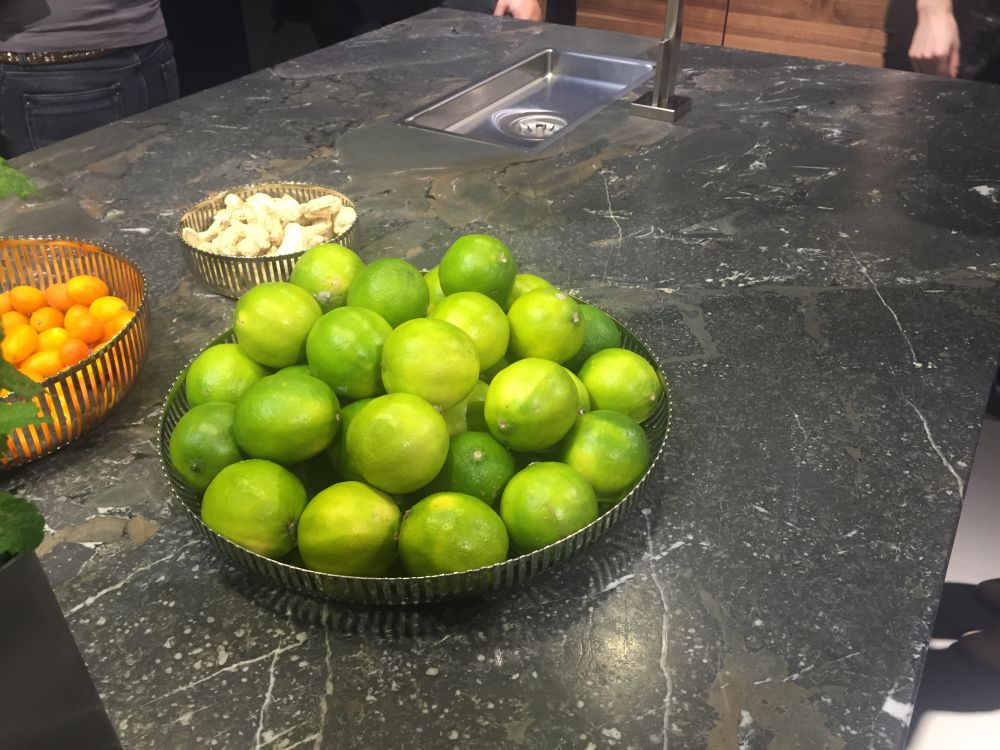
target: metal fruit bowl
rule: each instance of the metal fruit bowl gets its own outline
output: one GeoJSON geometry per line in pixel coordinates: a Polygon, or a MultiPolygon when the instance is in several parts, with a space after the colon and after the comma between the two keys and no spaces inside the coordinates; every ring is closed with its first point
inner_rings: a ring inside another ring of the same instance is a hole
{"type": "MultiPolygon", "coordinates": [[[[356,209],[354,202],[342,193],[328,187],[298,182],[266,182],[241,186],[219,192],[199,202],[183,213],[178,226],[178,236],[183,246],[188,267],[213,292],[236,299],[252,287],[265,282],[287,280],[296,262],[303,252],[261,257],[244,257],[220,255],[197,249],[182,239],[183,228],[190,228],[201,233],[212,224],[216,212],[223,208],[225,197],[232,193],[244,199],[255,193],[264,193],[278,199],[286,193],[301,203],[327,195],[338,196],[346,206],[356,209]]],[[[329,240],[352,249],[356,248],[359,219],[344,233],[329,240]]]]}
{"type": "Polygon", "coordinates": [[[22,465],[53,452],[93,429],[121,402],[134,383],[146,356],[149,334],[149,316],[145,298],[145,278],[138,267],[119,253],[100,244],[57,237],[0,237],[0,290],[26,284],[43,288],[52,283],[63,282],[78,274],[91,274],[99,277],[108,285],[110,293],[123,299],[134,312],[133,318],[115,337],[79,363],[45,380],[42,384],[46,392],[35,400],[40,410],[40,424],[17,429],[9,436],[6,446],[0,447],[0,467],[7,469],[22,465]]]}
{"type": "MultiPolygon", "coordinates": [[[[636,503],[660,459],[667,436],[671,417],[671,404],[666,380],[655,358],[647,346],[633,333],[618,323],[623,338],[622,347],[642,355],[657,371],[665,394],[655,411],[642,425],[651,449],[651,463],[646,473],[623,499],[581,530],[540,550],[511,558],[501,563],[465,572],[423,577],[367,578],[321,573],[264,557],[226,539],[206,526],[200,516],[200,495],[185,485],[169,463],[168,450],[170,437],[179,420],[189,409],[184,390],[187,367],[181,372],[168,393],[159,428],[159,448],[161,464],[176,500],[199,532],[226,556],[238,565],[295,592],[318,598],[375,605],[408,605],[463,598],[518,583],[573,556],[602,536],[636,503]]],[[[207,345],[236,342],[231,328],[207,345]]]]}

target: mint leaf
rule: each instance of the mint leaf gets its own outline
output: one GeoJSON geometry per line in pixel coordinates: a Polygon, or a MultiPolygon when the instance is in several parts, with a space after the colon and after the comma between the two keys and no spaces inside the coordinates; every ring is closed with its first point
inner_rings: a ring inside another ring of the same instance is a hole
{"type": "Polygon", "coordinates": [[[5,389],[10,391],[19,396],[27,398],[42,395],[44,390],[40,384],[32,380],[19,372],[12,366],[3,361],[0,365],[0,389],[5,389]]]}
{"type": "Polygon", "coordinates": [[[33,504],[5,492],[0,492],[0,555],[9,554],[17,555],[35,549],[42,541],[44,534],[44,519],[33,504]]]}
{"type": "Polygon", "coordinates": [[[8,163],[0,156],[0,199],[12,195],[17,197],[23,200],[36,195],[38,191],[34,184],[23,174],[7,164],[8,163]]]}

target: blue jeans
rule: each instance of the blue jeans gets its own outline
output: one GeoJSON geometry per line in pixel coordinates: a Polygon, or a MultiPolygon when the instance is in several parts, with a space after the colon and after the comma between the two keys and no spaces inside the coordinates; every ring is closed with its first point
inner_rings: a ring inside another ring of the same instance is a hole
{"type": "Polygon", "coordinates": [[[176,99],[179,95],[177,72],[172,48],[167,38],[144,45],[120,49],[104,57],[73,63],[40,65],[0,64],[0,156],[10,158],[176,99]]]}

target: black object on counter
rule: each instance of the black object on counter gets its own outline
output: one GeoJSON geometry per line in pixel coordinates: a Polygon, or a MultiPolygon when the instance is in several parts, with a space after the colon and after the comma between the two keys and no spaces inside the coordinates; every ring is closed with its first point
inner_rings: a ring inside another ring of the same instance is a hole
{"type": "Polygon", "coordinates": [[[38,558],[32,551],[21,555],[0,568],[0,601],[3,605],[0,621],[0,661],[5,676],[0,682],[0,746],[8,750],[60,750],[73,747],[101,750],[121,747],[38,558]]]}

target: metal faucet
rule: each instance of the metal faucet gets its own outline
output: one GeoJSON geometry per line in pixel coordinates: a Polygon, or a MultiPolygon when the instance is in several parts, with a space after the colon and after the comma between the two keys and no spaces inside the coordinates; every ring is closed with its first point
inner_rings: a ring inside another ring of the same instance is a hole
{"type": "Polygon", "coordinates": [[[648,118],[671,122],[676,121],[691,109],[691,98],[675,95],[674,90],[678,61],[682,27],[682,14],[683,0],[667,0],[663,37],[659,42],[653,89],[639,97],[630,106],[631,114],[648,118]]]}

